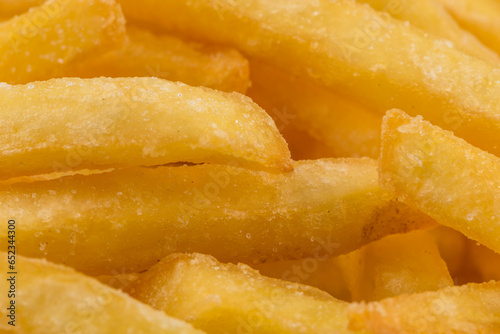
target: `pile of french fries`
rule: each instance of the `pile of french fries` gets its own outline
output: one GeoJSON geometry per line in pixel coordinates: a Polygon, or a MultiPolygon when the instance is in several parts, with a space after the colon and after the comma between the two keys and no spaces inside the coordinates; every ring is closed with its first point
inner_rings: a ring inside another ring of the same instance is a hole
{"type": "Polygon", "coordinates": [[[0,292],[0,333],[444,333],[500,333],[500,0],[141,0],[0,0],[0,292]]]}

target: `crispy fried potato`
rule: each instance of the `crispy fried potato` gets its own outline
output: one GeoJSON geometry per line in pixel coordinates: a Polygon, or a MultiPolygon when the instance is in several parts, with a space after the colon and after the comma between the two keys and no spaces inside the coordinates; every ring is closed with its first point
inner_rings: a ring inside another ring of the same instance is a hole
{"type": "MultiPolygon", "coordinates": [[[[362,107],[358,104],[320,87],[304,79],[297,78],[257,61],[251,61],[251,77],[252,85],[247,94],[273,117],[279,129],[287,130],[290,125],[304,130],[323,145],[313,145],[313,148],[325,146],[329,149],[319,149],[320,152],[325,152],[322,157],[360,157],[365,156],[375,158],[379,156],[380,142],[380,128],[382,117],[362,107]]],[[[295,140],[292,134],[286,137],[288,142],[295,140]]]]}
{"type": "MultiPolygon", "coordinates": [[[[41,334],[64,333],[86,333],[90,334],[117,333],[196,333],[200,334],[204,332],[194,329],[191,325],[157,311],[121,292],[105,285],[92,278],[83,275],[69,268],[53,264],[43,260],[17,257],[17,274],[15,280],[16,291],[15,304],[17,314],[15,332],[25,334],[34,333],[41,334]]],[[[2,313],[6,312],[8,300],[5,292],[0,297],[2,313]]],[[[13,328],[5,323],[5,314],[0,323],[0,332],[8,331],[13,328]]],[[[7,261],[0,261],[1,273],[8,273],[7,261]]],[[[0,253],[3,259],[7,258],[7,253],[0,253]]],[[[5,286],[5,277],[1,286],[5,286]]]]}
{"type": "Polygon", "coordinates": [[[198,254],[175,254],[164,259],[135,281],[129,290],[132,296],[168,314],[187,321],[208,333],[284,333],[353,333],[347,329],[347,303],[335,299],[326,293],[314,288],[299,284],[286,282],[261,276],[258,272],[243,264],[222,264],[210,256],[198,254]]]}
{"type": "Polygon", "coordinates": [[[125,37],[125,20],[119,6],[112,0],[51,0],[42,6],[38,7],[22,15],[0,24],[0,81],[12,84],[20,84],[62,76],[67,70],[75,67],[89,56],[95,56],[106,52],[123,44],[125,37]]]}
{"type": "Polygon", "coordinates": [[[291,169],[291,160],[287,145],[269,116],[248,98],[236,93],[231,94],[203,88],[197,88],[154,78],[107,78],[85,79],[70,78],[13,86],[6,85],[0,86],[0,103],[3,107],[0,113],[0,152],[1,179],[48,173],[56,171],[149,165],[158,165],[182,161],[197,163],[225,163],[235,161],[245,167],[260,169],[265,168],[286,171],[291,169]]]}
{"type": "Polygon", "coordinates": [[[354,330],[365,330],[372,333],[400,334],[398,333],[415,334],[482,333],[498,333],[500,329],[500,281],[480,284],[470,284],[462,286],[450,287],[438,291],[407,295],[386,299],[378,302],[355,304],[349,305],[349,316],[350,320],[349,327],[354,330]]]}
{"type": "Polygon", "coordinates": [[[291,282],[303,284],[315,287],[328,293],[338,299],[346,301],[351,301],[351,297],[347,282],[346,282],[341,268],[337,260],[339,257],[328,257],[326,256],[310,257],[298,260],[293,260],[272,262],[268,262],[260,264],[250,264],[253,268],[259,271],[262,275],[291,282]]]}
{"type": "Polygon", "coordinates": [[[428,36],[422,31],[386,15],[382,15],[369,6],[352,1],[338,0],[305,1],[301,0],[236,0],[174,0],[166,1],[146,0],[142,1],[120,0],[125,13],[132,20],[146,20],[157,23],[166,29],[199,39],[233,46],[248,56],[267,63],[302,78],[314,81],[346,95],[381,114],[392,108],[399,108],[413,115],[421,115],[434,124],[455,131],[456,135],[485,150],[500,155],[500,119],[499,115],[500,97],[500,70],[489,63],[478,58],[472,57],[454,48],[450,42],[428,36]]]}
{"type": "Polygon", "coordinates": [[[450,133],[430,124],[419,117],[413,118],[398,110],[391,110],[384,118],[382,138],[382,148],[379,168],[381,185],[395,192],[402,201],[433,217],[438,223],[452,228],[500,253],[500,159],[477,148],[450,133]]]}
{"type": "Polygon", "coordinates": [[[445,7],[465,29],[467,29],[477,36],[483,43],[500,54],[500,23],[498,19],[500,15],[500,3],[496,0],[433,0],[442,3],[445,7]]]}
{"type": "Polygon", "coordinates": [[[348,284],[353,301],[373,301],[404,294],[436,290],[453,285],[453,281],[435,243],[433,238],[428,231],[414,231],[409,233],[388,236],[369,244],[359,250],[336,258],[348,284]]]}
{"type": "Polygon", "coordinates": [[[152,76],[175,81],[180,81],[193,86],[203,86],[223,91],[244,93],[250,84],[249,75],[248,61],[233,49],[191,42],[169,35],[157,35],[137,27],[127,26],[127,32],[130,42],[122,49],[111,52],[101,57],[96,57],[84,63],[73,71],[66,73],[66,76],[72,76],[86,78],[103,76],[110,77],[141,77],[152,76]]]}
{"type": "MultiPolygon", "coordinates": [[[[429,218],[392,199],[392,194],[380,189],[377,180],[376,162],[370,159],[308,160],[295,163],[295,172],[281,174],[251,171],[243,168],[220,165],[206,165],[129,169],[94,175],[76,175],[50,181],[14,184],[0,187],[0,216],[18,219],[19,251],[26,256],[44,257],[58,263],[64,263],[92,275],[139,272],[150,267],[166,255],[177,252],[199,252],[213,255],[223,261],[260,262],[271,260],[332,256],[349,252],[388,234],[402,232],[435,224],[429,218]]],[[[0,247],[7,242],[7,231],[0,229],[0,247]]]]}
{"type": "MultiPolygon", "coordinates": [[[[457,48],[469,54],[489,61],[494,64],[498,64],[499,58],[496,53],[484,45],[473,35],[460,27],[451,15],[439,4],[432,0],[356,0],[357,2],[366,3],[378,11],[383,11],[389,14],[396,19],[406,22],[429,33],[448,40],[454,43],[457,48]]],[[[451,0],[448,2],[456,4],[457,0],[451,0]]]]}

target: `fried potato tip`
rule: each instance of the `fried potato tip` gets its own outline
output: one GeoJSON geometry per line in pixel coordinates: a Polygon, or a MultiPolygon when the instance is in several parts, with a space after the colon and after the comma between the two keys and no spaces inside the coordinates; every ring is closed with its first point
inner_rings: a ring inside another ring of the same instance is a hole
{"type": "Polygon", "coordinates": [[[464,140],[456,137],[451,133],[431,124],[420,117],[412,118],[402,111],[392,110],[384,117],[382,137],[382,147],[379,168],[381,186],[391,190],[405,203],[420,210],[434,218],[438,223],[456,229],[468,237],[481,243],[495,251],[500,253],[500,158],[471,145],[464,140]]]}
{"type": "Polygon", "coordinates": [[[177,162],[206,163],[233,163],[253,169],[264,169],[278,171],[288,171],[292,169],[290,154],[287,145],[270,117],[247,97],[236,93],[225,93],[199,87],[194,87],[153,78],[102,78],[90,79],[66,78],[13,86],[5,84],[0,85],[0,103],[3,107],[0,113],[0,152],[1,179],[81,169],[99,169],[159,165],[177,162]]]}
{"type": "Polygon", "coordinates": [[[204,330],[208,333],[237,333],[243,331],[257,333],[353,333],[347,329],[347,319],[346,315],[347,303],[337,300],[326,293],[311,287],[261,276],[258,272],[243,264],[224,264],[209,256],[198,254],[175,254],[164,259],[140,277],[127,290],[136,298],[168,314],[188,321],[196,327],[204,330]]]}

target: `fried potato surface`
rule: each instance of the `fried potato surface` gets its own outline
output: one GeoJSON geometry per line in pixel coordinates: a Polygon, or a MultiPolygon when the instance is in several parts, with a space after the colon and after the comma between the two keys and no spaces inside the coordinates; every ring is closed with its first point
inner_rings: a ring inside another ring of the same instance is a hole
{"type": "MultiPolygon", "coordinates": [[[[189,324],[169,316],[137,301],[124,293],[109,287],[92,278],[83,275],[70,268],[50,263],[44,260],[17,257],[16,269],[17,267],[16,284],[16,320],[15,333],[29,334],[76,333],[100,334],[109,333],[169,333],[202,334],[203,332],[195,329],[189,324]]],[[[6,309],[10,304],[5,293],[0,296],[2,319],[0,326],[0,333],[11,333],[12,327],[4,322],[6,309]]],[[[8,272],[7,261],[0,261],[0,267],[3,273],[8,272]]],[[[7,258],[7,253],[0,253],[3,259],[7,258]]],[[[2,287],[6,286],[4,277],[2,287]]]]}
{"type": "Polygon", "coordinates": [[[350,328],[354,330],[365,330],[370,333],[398,334],[402,333],[409,334],[424,334],[475,333],[493,334],[500,332],[500,282],[493,282],[478,284],[473,283],[461,286],[450,287],[437,291],[406,295],[386,299],[378,302],[355,304],[349,306],[350,328]]]}
{"type": "MultiPolygon", "coordinates": [[[[321,87],[306,79],[296,78],[284,72],[258,61],[252,60],[250,64],[252,85],[247,94],[273,117],[279,129],[287,130],[288,125],[294,126],[305,131],[319,142],[327,146],[329,150],[323,149],[319,151],[331,154],[322,157],[364,157],[378,158],[380,147],[380,129],[382,117],[353,101],[321,87]]],[[[286,141],[294,141],[294,134],[290,134],[286,141]]]]}
{"type": "Polygon", "coordinates": [[[411,118],[402,111],[392,110],[384,118],[382,137],[382,148],[379,168],[381,185],[395,192],[402,201],[417,208],[432,217],[439,223],[462,232],[466,236],[483,244],[496,252],[500,252],[500,158],[487,153],[454,136],[451,132],[445,131],[419,118],[411,118]]]}
{"type": "Polygon", "coordinates": [[[20,84],[62,76],[64,72],[77,66],[88,57],[98,55],[120,46],[125,40],[125,21],[120,6],[113,0],[51,0],[41,6],[34,8],[30,11],[0,24],[0,81],[12,84],[20,84]]]}
{"type": "Polygon", "coordinates": [[[87,78],[104,76],[109,77],[157,77],[173,81],[179,81],[194,86],[203,86],[223,91],[244,93],[250,84],[248,62],[240,53],[233,49],[191,42],[169,35],[156,35],[147,30],[132,26],[127,26],[127,32],[130,42],[122,49],[114,51],[102,56],[91,59],[72,71],[64,74],[68,76],[87,78]]]}
{"type": "Polygon", "coordinates": [[[0,103],[3,107],[0,113],[0,162],[2,179],[61,171],[84,169],[104,169],[116,167],[158,165],[182,161],[196,163],[226,163],[234,160],[243,166],[258,169],[291,170],[291,160],[287,145],[270,117],[247,97],[236,93],[231,94],[152,78],[103,78],[89,79],[67,78],[14,86],[4,84],[0,88],[0,103]]]}
{"type": "Polygon", "coordinates": [[[312,286],[328,293],[335,298],[346,301],[351,301],[351,295],[341,267],[337,261],[338,257],[333,257],[321,256],[319,257],[311,257],[295,260],[268,262],[260,264],[251,264],[251,267],[257,270],[263,275],[269,277],[291,282],[312,286]]]}
{"type": "MultiPolygon", "coordinates": [[[[190,166],[127,169],[95,175],[77,175],[44,182],[20,183],[2,187],[0,191],[0,216],[14,217],[18,220],[19,250],[24,256],[45,257],[53,262],[67,264],[83,272],[95,275],[132,272],[139,272],[150,267],[166,255],[177,252],[199,252],[214,255],[223,261],[260,262],[271,260],[332,256],[349,252],[388,234],[403,232],[435,224],[430,218],[394,200],[392,194],[379,188],[376,162],[369,159],[325,160],[295,162],[295,172],[283,173],[254,172],[243,168],[210,164],[190,166]]],[[[0,246],[7,242],[7,232],[0,230],[0,246]]]]}
{"type": "Polygon", "coordinates": [[[436,39],[420,30],[386,15],[382,15],[369,6],[346,0],[320,0],[316,1],[288,0],[269,1],[265,0],[196,0],[190,1],[120,0],[127,17],[133,20],[148,20],[156,23],[165,29],[203,40],[233,46],[248,56],[272,65],[300,78],[309,79],[347,96],[382,114],[393,107],[405,110],[413,116],[418,115],[445,129],[453,130],[456,135],[489,152],[500,155],[500,84],[500,69],[486,61],[468,55],[458,50],[448,41],[436,39]]]}
{"type": "Polygon", "coordinates": [[[335,299],[326,293],[312,287],[265,277],[246,265],[223,264],[209,256],[198,254],[185,255],[175,254],[166,258],[152,268],[133,283],[129,290],[132,296],[166,313],[187,321],[208,333],[236,333],[245,331],[255,333],[353,333],[347,329],[347,303],[335,299]]]}
{"type": "Polygon", "coordinates": [[[483,43],[500,54],[500,23],[498,19],[500,12],[500,3],[495,0],[433,0],[443,4],[445,7],[465,29],[467,29],[477,36],[483,43]]]}
{"type": "MultiPolygon", "coordinates": [[[[442,5],[433,0],[355,0],[360,3],[366,3],[375,9],[387,13],[393,17],[404,22],[408,22],[412,25],[426,32],[448,40],[454,43],[455,47],[469,54],[489,61],[494,64],[498,64],[499,60],[498,54],[484,45],[472,34],[461,28],[450,14],[446,10],[442,5]]],[[[448,1],[456,5],[457,1],[448,1]]]]}
{"type": "Polygon", "coordinates": [[[348,283],[353,301],[374,301],[405,294],[437,290],[453,285],[453,281],[448,271],[446,264],[440,256],[438,248],[429,232],[425,231],[415,231],[405,234],[390,235],[367,245],[360,249],[345,255],[339,256],[337,260],[348,283]]]}

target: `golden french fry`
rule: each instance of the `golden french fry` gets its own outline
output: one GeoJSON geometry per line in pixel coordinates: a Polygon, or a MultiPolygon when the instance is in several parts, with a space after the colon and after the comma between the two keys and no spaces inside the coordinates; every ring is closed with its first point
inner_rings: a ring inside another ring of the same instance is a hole
{"type": "Polygon", "coordinates": [[[450,287],[437,291],[406,295],[386,299],[378,302],[355,304],[349,305],[349,328],[356,330],[364,330],[370,333],[442,334],[455,333],[498,333],[500,329],[500,281],[480,284],[469,284],[461,286],[450,287]]]}
{"type": "MultiPolygon", "coordinates": [[[[194,333],[202,334],[203,332],[195,329],[189,324],[169,316],[137,301],[124,293],[109,287],[92,278],[84,276],[70,268],[50,263],[44,260],[17,257],[15,265],[17,274],[7,274],[7,284],[3,274],[2,287],[10,288],[15,296],[7,300],[7,293],[3,293],[0,298],[0,302],[2,317],[0,324],[0,332],[9,334],[11,329],[17,329],[13,332],[26,334],[33,333],[86,333],[90,334],[115,333],[194,333]],[[15,327],[7,323],[6,319],[14,321],[15,327]]],[[[5,274],[12,271],[5,260],[0,262],[1,271],[5,274]]],[[[7,258],[7,253],[0,253],[3,259],[7,258]]]]}
{"type": "Polygon", "coordinates": [[[391,110],[384,118],[382,133],[382,146],[379,170],[381,185],[394,191],[402,201],[417,208],[435,219],[438,223],[452,228],[500,253],[500,158],[487,153],[446,131],[425,121],[420,117],[412,118],[401,111],[391,110]]]}
{"type": "Polygon", "coordinates": [[[453,281],[435,243],[433,238],[428,231],[415,231],[405,234],[391,235],[369,244],[360,249],[346,255],[338,256],[337,261],[345,276],[345,280],[348,284],[353,301],[373,301],[404,294],[438,290],[445,287],[453,286],[453,281]]]}
{"type": "Polygon", "coordinates": [[[465,29],[467,29],[477,36],[483,43],[498,53],[500,53],[500,23],[498,19],[500,15],[500,3],[495,0],[434,0],[444,5],[445,7],[465,29]]]}
{"type": "Polygon", "coordinates": [[[251,61],[251,77],[252,85],[247,94],[271,115],[289,143],[297,140],[293,133],[286,137],[286,132],[291,125],[304,130],[323,145],[312,145],[320,152],[325,152],[322,157],[360,157],[365,156],[375,158],[379,156],[380,142],[380,128],[382,117],[339,95],[317,86],[308,80],[297,78],[257,61],[251,61]],[[320,148],[326,146],[325,150],[320,148]]]}
{"type": "Polygon", "coordinates": [[[201,43],[189,42],[179,38],[167,35],[157,35],[137,27],[127,26],[127,33],[130,43],[120,50],[113,51],[103,56],[93,58],[65,75],[86,78],[103,76],[110,77],[142,77],[151,76],[176,81],[180,81],[193,86],[203,86],[229,92],[235,91],[244,93],[250,84],[249,75],[248,61],[235,50],[223,47],[206,45],[201,43]]]}
{"type": "Polygon", "coordinates": [[[132,296],[168,314],[187,321],[208,333],[278,333],[353,333],[347,329],[347,303],[340,301],[317,289],[307,286],[261,276],[258,272],[243,264],[222,264],[212,257],[199,254],[175,254],[164,259],[136,280],[128,290],[132,296]]]}
{"type": "MultiPolygon", "coordinates": [[[[45,257],[53,262],[64,263],[86,273],[97,275],[127,272],[139,272],[150,267],[166,255],[177,252],[199,252],[213,255],[224,261],[263,262],[267,260],[298,259],[309,256],[322,258],[349,252],[388,234],[402,232],[435,224],[428,217],[394,200],[391,194],[379,188],[376,162],[368,159],[296,161],[294,172],[286,173],[257,172],[225,165],[205,165],[150,168],[134,168],[94,175],[77,175],[49,181],[14,184],[0,187],[0,216],[18,219],[19,250],[24,256],[45,257]]],[[[0,247],[7,242],[5,230],[0,229],[0,247]]]]}
{"type": "MultiPolygon", "coordinates": [[[[473,35],[460,27],[451,15],[439,4],[432,0],[357,0],[357,2],[363,3],[367,3],[376,10],[386,12],[396,19],[409,22],[412,25],[438,37],[446,39],[453,42],[454,46],[463,51],[469,54],[489,61],[497,65],[500,59],[496,53],[484,45],[473,35]]],[[[456,4],[457,0],[450,0],[449,3],[456,4]]]]}
{"type": "Polygon", "coordinates": [[[255,269],[259,271],[262,275],[291,282],[303,284],[315,287],[328,293],[335,298],[346,301],[351,301],[351,296],[341,268],[336,258],[328,257],[310,257],[298,260],[294,260],[271,262],[250,265],[255,269]]]}
{"type": "Polygon", "coordinates": [[[204,88],[198,88],[154,78],[106,78],[86,79],[68,78],[14,86],[0,85],[0,103],[3,107],[0,114],[0,129],[3,135],[0,139],[0,179],[6,179],[21,176],[41,174],[57,171],[150,165],[158,165],[175,162],[212,163],[226,163],[234,160],[246,167],[261,169],[266,168],[285,171],[291,169],[291,159],[286,143],[268,115],[248,98],[236,93],[230,94],[204,88]]]}
{"type": "Polygon", "coordinates": [[[390,108],[399,108],[415,115],[421,115],[435,124],[454,131],[456,135],[485,150],[500,155],[500,118],[497,113],[500,103],[500,71],[488,62],[468,55],[454,48],[450,42],[432,38],[420,30],[378,12],[369,6],[352,1],[334,0],[303,1],[299,0],[195,0],[145,1],[119,0],[127,16],[133,20],[146,20],[191,37],[233,46],[248,56],[267,63],[299,77],[309,79],[347,96],[382,114],[390,108]]]}
{"type": "Polygon", "coordinates": [[[0,81],[12,84],[27,83],[32,81],[41,80],[62,76],[64,72],[79,65],[86,57],[99,55],[120,46],[125,39],[125,21],[120,6],[112,0],[52,0],[22,15],[0,24],[0,81]]]}
{"type": "MultiPolygon", "coordinates": [[[[15,15],[21,14],[27,11],[32,7],[38,6],[43,4],[47,0],[0,0],[0,18],[10,18],[15,15]]],[[[66,0],[60,0],[61,3],[66,0]]]]}

